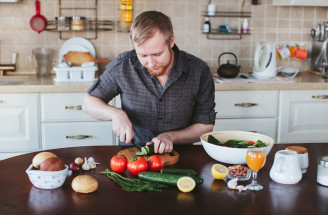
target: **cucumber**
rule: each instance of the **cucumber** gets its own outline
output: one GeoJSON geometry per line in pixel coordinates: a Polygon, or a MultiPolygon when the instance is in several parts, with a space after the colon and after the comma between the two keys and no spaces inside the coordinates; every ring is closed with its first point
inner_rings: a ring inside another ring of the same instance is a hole
{"type": "Polygon", "coordinates": [[[164,168],[159,172],[169,174],[173,174],[187,176],[196,176],[197,174],[195,170],[191,169],[164,169],[164,168]]]}
{"type": "MultiPolygon", "coordinates": [[[[187,175],[168,174],[164,173],[150,172],[142,172],[138,174],[138,177],[143,180],[154,182],[158,182],[169,185],[174,186],[178,185],[177,184],[177,181],[182,177],[187,175]]],[[[197,185],[198,185],[203,183],[203,179],[195,176],[189,176],[192,177],[195,181],[197,185]]]]}
{"type": "Polygon", "coordinates": [[[146,145],[141,147],[141,152],[145,153],[143,154],[146,155],[150,155],[154,154],[154,146],[152,145],[146,145]]]}

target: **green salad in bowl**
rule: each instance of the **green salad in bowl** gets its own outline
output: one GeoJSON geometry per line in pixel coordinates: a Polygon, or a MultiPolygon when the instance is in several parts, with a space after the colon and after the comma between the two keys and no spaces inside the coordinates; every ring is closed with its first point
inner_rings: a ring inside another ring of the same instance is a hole
{"type": "Polygon", "coordinates": [[[203,134],[200,138],[204,149],[209,156],[218,161],[229,164],[246,164],[246,154],[249,149],[253,148],[257,148],[264,151],[267,155],[270,151],[275,142],[272,138],[263,134],[253,132],[241,131],[216,131],[203,134]]]}

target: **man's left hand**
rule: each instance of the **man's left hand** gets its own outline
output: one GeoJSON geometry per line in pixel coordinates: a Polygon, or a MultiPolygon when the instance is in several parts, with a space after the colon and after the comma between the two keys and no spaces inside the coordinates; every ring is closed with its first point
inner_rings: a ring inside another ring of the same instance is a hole
{"type": "Polygon", "coordinates": [[[154,144],[154,152],[159,154],[168,153],[172,151],[173,149],[173,142],[170,136],[169,135],[164,133],[165,134],[161,134],[156,137],[155,137],[150,141],[152,142],[147,142],[146,145],[149,145],[154,144]]]}

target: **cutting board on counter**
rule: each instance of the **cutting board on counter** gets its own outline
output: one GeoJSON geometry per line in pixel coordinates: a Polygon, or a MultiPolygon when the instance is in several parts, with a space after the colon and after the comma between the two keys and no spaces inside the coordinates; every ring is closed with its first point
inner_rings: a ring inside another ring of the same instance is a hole
{"type": "MultiPolygon", "coordinates": [[[[179,158],[179,153],[175,151],[170,152],[172,153],[158,154],[162,159],[163,161],[165,166],[174,164],[178,162],[179,158]]],[[[139,149],[135,147],[130,147],[132,148],[129,148],[122,150],[118,152],[118,155],[124,155],[126,156],[128,160],[132,159],[135,153],[140,151],[139,149]]]]}

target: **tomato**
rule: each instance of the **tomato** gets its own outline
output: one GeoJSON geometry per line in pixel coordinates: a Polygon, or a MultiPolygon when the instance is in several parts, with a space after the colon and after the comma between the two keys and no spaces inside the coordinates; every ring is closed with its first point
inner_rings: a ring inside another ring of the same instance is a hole
{"type": "Polygon", "coordinates": [[[125,171],[126,170],[128,161],[125,155],[116,155],[114,156],[113,156],[110,162],[111,169],[115,172],[117,173],[121,173],[125,171]]]}
{"type": "Polygon", "coordinates": [[[138,175],[141,172],[147,171],[148,167],[148,163],[146,159],[143,157],[137,157],[137,159],[135,160],[130,160],[127,165],[128,170],[134,175],[138,175]]]}
{"type": "Polygon", "coordinates": [[[159,155],[152,155],[151,157],[150,155],[150,160],[149,167],[150,171],[159,171],[164,167],[164,163],[162,159],[159,155]]]}
{"type": "Polygon", "coordinates": [[[248,141],[246,142],[250,145],[254,145],[256,143],[252,141],[248,141]]]}

